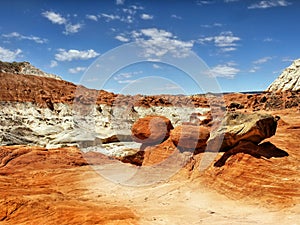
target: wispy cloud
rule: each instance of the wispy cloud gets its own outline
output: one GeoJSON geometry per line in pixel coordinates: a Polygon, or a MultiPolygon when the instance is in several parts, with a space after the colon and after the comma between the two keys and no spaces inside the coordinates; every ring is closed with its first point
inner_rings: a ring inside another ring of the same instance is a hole
{"type": "Polygon", "coordinates": [[[123,5],[125,2],[125,0],[116,0],[116,5],[123,5]]]}
{"type": "Polygon", "coordinates": [[[116,39],[122,42],[127,42],[131,39],[129,39],[121,35],[117,35],[116,37],[115,35],[115,39],[116,39]]]}
{"type": "Polygon", "coordinates": [[[290,57],[283,57],[282,60],[282,62],[292,62],[296,59],[294,59],[290,57]]]}
{"type": "Polygon", "coordinates": [[[95,21],[98,21],[98,17],[95,15],[87,14],[86,17],[87,19],[95,21]]]}
{"type": "Polygon", "coordinates": [[[145,20],[149,20],[153,19],[153,15],[145,14],[141,14],[141,17],[140,15],[141,19],[145,20]]]}
{"type": "Polygon", "coordinates": [[[154,64],[152,65],[154,69],[161,69],[162,67],[161,66],[157,64],[154,64]]]}
{"type": "Polygon", "coordinates": [[[51,60],[50,65],[51,68],[57,67],[58,66],[58,62],[54,60],[51,60]]]}
{"type": "Polygon", "coordinates": [[[112,78],[120,84],[125,84],[132,83],[136,81],[135,77],[143,73],[143,71],[135,71],[131,72],[125,72],[117,74],[112,78]]]}
{"type": "Polygon", "coordinates": [[[182,17],[175,14],[172,14],[171,17],[172,18],[181,20],[182,18],[182,17]]]}
{"type": "Polygon", "coordinates": [[[3,61],[7,61],[9,62],[14,61],[19,57],[22,52],[22,50],[20,49],[12,50],[4,48],[0,46],[0,60],[3,61]]]}
{"type": "Polygon", "coordinates": [[[214,67],[210,70],[213,76],[216,77],[234,78],[240,71],[239,69],[234,66],[236,65],[232,63],[229,63],[225,64],[220,64],[214,67]]]}
{"type": "Polygon", "coordinates": [[[237,36],[234,36],[232,32],[230,31],[225,31],[227,32],[222,32],[218,35],[216,36],[212,36],[201,38],[198,40],[201,44],[210,43],[214,43],[215,46],[220,48],[223,52],[235,51],[236,50],[237,42],[241,40],[241,38],[237,36]]]}
{"type": "Polygon", "coordinates": [[[224,0],[225,3],[238,2],[240,0],[224,0]]]}
{"type": "MultiPolygon", "coordinates": [[[[122,8],[122,10],[118,10],[117,12],[111,13],[102,13],[98,15],[98,18],[102,18],[105,22],[118,21],[126,23],[133,23],[137,16],[139,10],[143,10],[144,8],[141,6],[133,5],[131,5],[125,8],[122,8]]],[[[145,19],[151,19],[154,17],[148,14],[142,14],[140,17],[140,18],[145,19]]]]}
{"type": "Polygon", "coordinates": [[[205,5],[213,4],[216,2],[213,0],[199,0],[195,3],[198,5],[202,5],[200,6],[205,5]]]}
{"type": "Polygon", "coordinates": [[[273,42],[275,40],[272,38],[268,38],[270,37],[263,39],[263,42],[273,42]]]}
{"type": "Polygon", "coordinates": [[[263,64],[271,60],[273,58],[269,56],[265,57],[264,57],[257,60],[253,61],[253,64],[263,64]]]}
{"type": "Polygon", "coordinates": [[[43,44],[48,42],[48,40],[46,39],[31,35],[29,36],[23,35],[17,32],[13,32],[8,34],[3,34],[2,36],[6,38],[14,38],[20,40],[26,40],[33,41],[39,44],[43,44]]]}
{"type": "Polygon", "coordinates": [[[67,51],[64,49],[58,49],[58,53],[56,54],[55,55],[55,59],[58,61],[64,61],[81,60],[87,60],[93,58],[94,58],[100,55],[100,54],[93,50],[93,49],[82,51],[74,49],[71,49],[67,51]]]}
{"type": "Polygon", "coordinates": [[[42,13],[42,17],[43,16],[53,23],[53,24],[64,25],[65,30],[62,32],[66,35],[75,33],[79,32],[79,31],[83,26],[83,24],[79,23],[72,24],[71,22],[70,22],[64,17],[58,13],[51,11],[46,11],[42,13]]]}
{"type": "Polygon", "coordinates": [[[70,68],[68,71],[69,73],[74,74],[85,71],[86,69],[86,67],[77,67],[73,68],[70,68]]]}
{"type": "Polygon", "coordinates": [[[212,24],[207,24],[201,25],[201,27],[208,28],[221,27],[224,25],[220,23],[214,23],[212,24]]]}
{"type": "Polygon", "coordinates": [[[248,9],[265,9],[275,7],[285,7],[292,4],[292,3],[289,2],[285,0],[265,0],[261,1],[257,3],[251,4],[253,5],[248,6],[248,9]]]}

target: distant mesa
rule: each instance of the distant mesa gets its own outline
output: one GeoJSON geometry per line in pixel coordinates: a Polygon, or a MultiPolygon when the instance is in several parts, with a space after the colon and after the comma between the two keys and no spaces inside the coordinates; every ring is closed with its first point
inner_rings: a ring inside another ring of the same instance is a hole
{"type": "Polygon", "coordinates": [[[296,59],[291,65],[285,69],[277,79],[268,87],[266,91],[270,92],[285,91],[299,91],[300,89],[300,59],[296,59]]]}
{"type": "Polygon", "coordinates": [[[4,62],[0,61],[0,72],[3,73],[8,73],[26,75],[31,75],[44,77],[53,78],[58,80],[62,80],[62,78],[56,75],[47,73],[42,71],[39,69],[35,67],[28,62],[11,62],[13,63],[8,62],[4,62]]]}

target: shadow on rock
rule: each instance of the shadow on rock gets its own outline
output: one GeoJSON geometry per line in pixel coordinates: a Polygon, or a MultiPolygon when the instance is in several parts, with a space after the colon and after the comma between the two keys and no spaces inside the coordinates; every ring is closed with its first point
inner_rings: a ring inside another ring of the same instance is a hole
{"type": "Polygon", "coordinates": [[[273,144],[269,142],[267,142],[257,145],[251,142],[245,141],[241,141],[238,145],[224,153],[222,157],[213,165],[216,167],[220,167],[224,166],[228,158],[239,153],[241,153],[248,154],[256,158],[261,158],[263,157],[269,159],[273,157],[279,158],[281,157],[285,157],[289,155],[287,152],[278,148],[273,144]]]}

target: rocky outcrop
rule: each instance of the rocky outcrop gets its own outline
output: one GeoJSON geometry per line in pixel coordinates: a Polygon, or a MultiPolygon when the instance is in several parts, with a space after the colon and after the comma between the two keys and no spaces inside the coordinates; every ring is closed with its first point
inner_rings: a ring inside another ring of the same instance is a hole
{"type": "Polygon", "coordinates": [[[171,131],[171,140],[173,141],[174,145],[180,148],[189,149],[195,150],[195,149],[199,150],[200,149],[204,150],[206,146],[206,143],[209,138],[210,134],[210,130],[208,128],[201,126],[185,125],[182,125],[175,127],[175,129],[171,131]]]}
{"type": "Polygon", "coordinates": [[[268,87],[266,91],[270,92],[283,91],[288,91],[286,90],[293,91],[299,91],[300,89],[300,59],[296,59],[291,65],[285,69],[277,79],[268,87]]]}
{"type": "Polygon", "coordinates": [[[211,132],[211,135],[208,141],[208,148],[214,151],[225,151],[235,146],[241,141],[248,141],[257,144],[261,142],[261,141],[274,135],[276,131],[278,118],[274,118],[272,115],[255,113],[250,114],[246,114],[235,112],[233,113],[228,113],[218,128],[211,132]]]}
{"type": "Polygon", "coordinates": [[[31,75],[44,77],[51,78],[55,79],[62,80],[61,77],[57,76],[58,75],[51,74],[44,72],[30,64],[29,62],[12,62],[14,63],[4,62],[0,61],[0,72],[3,73],[16,74],[27,75],[31,75]]]}
{"type": "Polygon", "coordinates": [[[131,129],[132,135],[135,142],[148,144],[159,143],[168,138],[170,134],[170,130],[174,128],[171,122],[168,118],[161,116],[146,116],[148,117],[141,118],[136,121],[133,125],[131,129]]]}

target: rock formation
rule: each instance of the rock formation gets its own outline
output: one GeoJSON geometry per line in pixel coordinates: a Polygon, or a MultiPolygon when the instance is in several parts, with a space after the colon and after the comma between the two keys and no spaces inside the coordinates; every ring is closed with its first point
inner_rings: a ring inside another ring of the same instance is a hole
{"type": "Polygon", "coordinates": [[[219,127],[213,131],[212,130],[210,138],[208,141],[208,148],[214,151],[218,150],[223,151],[227,150],[234,147],[236,145],[241,141],[248,141],[258,145],[261,141],[274,135],[276,131],[278,118],[274,118],[272,115],[255,113],[250,114],[246,114],[235,112],[233,113],[228,113],[223,120],[219,127]]]}
{"type": "Polygon", "coordinates": [[[44,72],[30,64],[29,62],[12,62],[14,63],[4,62],[0,61],[0,72],[3,73],[19,74],[24,75],[31,75],[45,77],[61,80],[62,80],[59,76],[52,74],[51,74],[44,72]]]}
{"type": "Polygon", "coordinates": [[[173,129],[173,126],[168,118],[161,116],[146,116],[148,117],[141,118],[134,123],[131,130],[132,132],[133,140],[140,143],[151,144],[156,143],[160,143],[164,140],[168,138],[170,134],[170,130],[173,129]]]}
{"type": "Polygon", "coordinates": [[[286,90],[293,91],[299,91],[300,89],[300,59],[296,59],[291,65],[285,69],[277,79],[268,87],[266,91],[270,92],[283,91],[288,91],[286,90]]]}
{"type": "Polygon", "coordinates": [[[175,145],[176,146],[180,148],[198,150],[200,149],[205,150],[207,140],[208,140],[210,135],[210,131],[208,128],[201,126],[185,125],[182,125],[175,127],[175,129],[171,131],[171,139],[175,145]]]}

